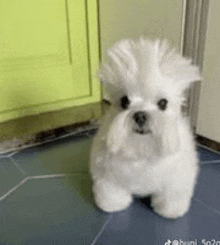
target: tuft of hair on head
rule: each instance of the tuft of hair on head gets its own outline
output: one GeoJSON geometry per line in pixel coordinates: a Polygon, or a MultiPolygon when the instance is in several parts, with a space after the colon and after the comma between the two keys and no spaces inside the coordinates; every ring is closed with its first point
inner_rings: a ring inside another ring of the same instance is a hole
{"type": "Polygon", "coordinates": [[[134,41],[128,39],[124,39],[115,43],[112,47],[107,50],[107,60],[101,66],[99,70],[98,75],[105,87],[109,94],[112,98],[119,97],[126,91],[129,95],[129,92],[133,92],[137,90],[135,82],[137,79],[136,77],[138,74],[139,69],[137,59],[135,56],[135,49],[134,45],[135,45],[134,41]]]}
{"type": "Polygon", "coordinates": [[[192,64],[192,59],[185,57],[184,57],[173,48],[171,49],[167,40],[159,41],[161,40],[156,40],[155,43],[155,55],[157,55],[158,59],[158,63],[157,63],[160,71],[162,75],[169,78],[173,80],[174,86],[175,84],[178,88],[178,89],[183,91],[189,88],[190,84],[193,82],[197,81],[202,80],[202,79],[199,67],[196,65],[192,64]]]}
{"type": "Polygon", "coordinates": [[[149,80],[153,81],[154,79],[158,84],[158,80],[164,83],[167,79],[157,79],[158,77],[167,78],[172,82],[172,86],[175,86],[177,91],[182,92],[189,88],[191,83],[202,79],[200,74],[199,67],[192,64],[192,60],[182,56],[173,48],[171,49],[167,40],[154,40],[146,39],[141,37],[139,40],[135,41],[128,39],[124,39],[117,42],[107,51],[108,61],[103,64],[99,71],[99,76],[101,80],[107,88],[108,92],[114,96],[119,92],[126,90],[128,94],[135,95],[140,93],[140,87],[144,86],[145,81],[149,80]]]}

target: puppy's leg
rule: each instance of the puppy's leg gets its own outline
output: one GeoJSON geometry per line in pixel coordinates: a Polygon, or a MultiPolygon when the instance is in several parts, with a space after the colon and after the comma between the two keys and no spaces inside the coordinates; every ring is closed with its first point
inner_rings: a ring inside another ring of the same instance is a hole
{"type": "Polygon", "coordinates": [[[104,180],[99,180],[94,183],[93,190],[95,198],[96,203],[99,208],[106,212],[115,212],[120,211],[125,209],[130,205],[132,201],[132,197],[130,193],[126,190],[122,188],[104,180]]]}
{"type": "Polygon", "coordinates": [[[151,204],[157,214],[162,216],[166,218],[175,219],[181,217],[185,214],[186,214],[190,207],[190,204],[193,191],[193,187],[181,190],[169,189],[165,191],[162,193],[155,193],[152,197],[152,202],[151,204]]]}

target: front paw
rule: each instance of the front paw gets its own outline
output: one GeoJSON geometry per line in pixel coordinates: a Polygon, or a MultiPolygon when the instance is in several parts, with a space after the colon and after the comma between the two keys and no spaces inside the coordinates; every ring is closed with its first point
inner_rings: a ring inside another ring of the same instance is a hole
{"type": "Polygon", "coordinates": [[[119,188],[116,187],[106,183],[99,183],[98,185],[96,184],[93,189],[96,205],[102,210],[106,212],[117,212],[121,211],[125,209],[130,205],[132,201],[132,197],[126,190],[119,188]]]}
{"type": "Polygon", "coordinates": [[[97,195],[96,197],[95,195],[95,200],[98,207],[102,210],[106,212],[118,212],[124,210],[129,206],[132,201],[132,198],[129,196],[121,198],[118,198],[117,195],[113,197],[108,197],[102,198],[101,196],[97,195]]]}
{"type": "Polygon", "coordinates": [[[165,198],[155,197],[156,198],[152,198],[152,206],[156,214],[157,213],[159,215],[169,219],[176,219],[181,217],[185,215],[189,209],[190,203],[190,202],[187,198],[187,200],[180,199],[182,200],[166,200],[165,198]]]}

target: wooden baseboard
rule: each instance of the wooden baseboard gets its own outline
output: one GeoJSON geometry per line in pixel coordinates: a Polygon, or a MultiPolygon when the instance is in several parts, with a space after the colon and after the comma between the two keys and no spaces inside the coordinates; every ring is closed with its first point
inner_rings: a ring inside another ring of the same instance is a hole
{"type": "Polygon", "coordinates": [[[66,134],[71,132],[75,132],[79,128],[85,129],[88,128],[92,128],[93,125],[101,116],[103,114],[102,103],[95,103],[82,106],[70,108],[63,110],[25,117],[2,123],[0,123],[0,153],[8,152],[9,151],[22,146],[45,141],[46,140],[52,138],[59,137],[66,134]]]}
{"type": "Polygon", "coordinates": [[[97,119],[99,119],[102,114],[102,103],[93,103],[95,104],[90,104],[82,106],[69,108],[63,110],[45,113],[21,118],[5,122],[0,124],[0,142],[8,140],[12,140],[14,138],[22,138],[29,135],[36,135],[42,132],[48,131],[68,126],[97,119]]]}
{"type": "Polygon", "coordinates": [[[220,143],[209,139],[199,135],[196,136],[196,141],[202,145],[206,146],[216,151],[219,151],[220,153],[220,143]]]}

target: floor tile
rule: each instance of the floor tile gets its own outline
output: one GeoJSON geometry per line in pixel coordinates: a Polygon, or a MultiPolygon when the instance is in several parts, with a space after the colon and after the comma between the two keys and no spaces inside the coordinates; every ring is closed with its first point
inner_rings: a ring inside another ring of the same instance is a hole
{"type": "Polygon", "coordinates": [[[15,160],[28,175],[43,175],[47,174],[68,173],[88,171],[89,155],[92,138],[70,137],[66,139],[61,139],[55,142],[49,143],[35,147],[26,149],[15,155],[13,157],[15,160]]]}
{"type": "MultiPolygon", "coordinates": [[[[27,176],[35,176],[39,179],[29,179],[13,193],[0,202],[0,245],[9,244],[42,245],[46,244],[101,245],[137,245],[160,245],[176,239],[178,241],[170,245],[194,245],[190,241],[197,239],[197,244],[209,245],[214,243],[203,243],[214,239],[220,242],[220,235],[219,231],[220,223],[220,163],[201,164],[201,170],[199,175],[191,208],[188,214],[179,220],[167,220],[155,214],[149,207],[149,199],[136,199],[128,209],[119,213],[107,214],[97,209],[92,196],[92,182],[88,171],[89,155],[92,138],[82,134],[74,137],[69,137],[35,147],[26,149],[16,154],[11,158],[0,158],[0,186],[3,194],[14,186],[27,176]],[[61,178],[49,178],[52,176],[37,176],[41,175],[61,174],[71,174],[67,177],[61,178]]],[[[220,162],[220,156],[204,148],[198,147],[198,155],[202,163],[220,162]]]]}
{"type": "Polygon", "coordinates": [[[70,177],[72,178],[30,180],[22,186],[13,194],[8,197],[1,203],[0,216],[0,236],[3,243],[34,245],[55,244],[64,244],[87,245],[91,244],[97,234],[108,217],[108,215],[98,211],[95,207],[91,197],[91,181],[88,175],[84,174],[76,174],[70,177]]]}
{"type": "Polygon", "coordinates": [[[220,240],[220,235],[219,231],[220,223],[220,216],[209,210],[198,202],[193,200],[191,209],[190,209],[189,213],[182,218],[177,220],[167,220],[157,215],[147,208],[142,205],[137,201],[127,210],[113,215],[106,228],[97,240],[96,245],[110,245],[114,244],[127,245],[146,245],[144,244],[161,245],[166,244],[169,240],[173,241],[178,239],[178,243],[172,243],[176,245],[187,244],[180,241],[195,241],[197,238],[197,244],[202,244],[200,239],[207,239],[205,240],[213,239],[220,240]]]}
{"type": "Polygon", "coordinates": [[[199,198],[201,200],[208,205],[220,211],[220,163],[215,163],[217,164],[212,163],[214,164],[202,164],[201,167],[198,180],[196,187],[195,193],[195,197],[199,198]]]}
{"type": "Polygon", "coordinates": [[[200,162],[204,162],[209,163],[209,161],[219,161],[220,164],[220,153],[218,154],[208,150],[208,149],[199,146],[197,149],[198,149],[198,154],[200,161],[200,162]]]}
{"type": "Polygon", "coordinates": [[[16,167],[13,163],[9,158],[0,158],[0,197],[3,195],[12,188],[19,183],[22,179],[26,177],[20,170],[16,168],[16,167]]]}

